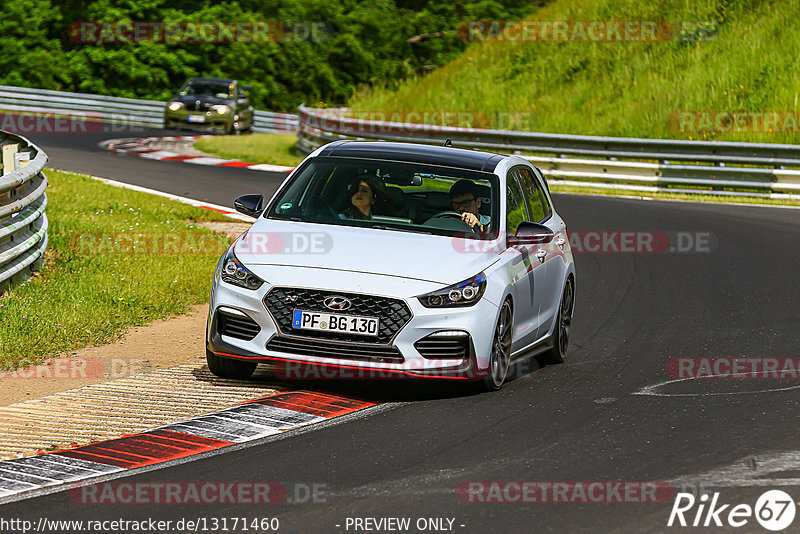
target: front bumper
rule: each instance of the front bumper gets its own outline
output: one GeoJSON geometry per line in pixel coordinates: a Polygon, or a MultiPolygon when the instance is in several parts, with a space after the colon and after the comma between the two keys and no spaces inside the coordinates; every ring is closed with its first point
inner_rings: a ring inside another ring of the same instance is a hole
{"type": "MultiPolygon", "coordinates": [[[[216,280],[212,288],[208,321],[207,349],[221,357],[268,363],[272,365],[276,376],[291,379],[316,378],[362,379],[424,378],[466,380],[481,378],[486,375],[493,330],[489,325],[495,324],[499,309],[485,298],[472,307],[462,308],[431,309],[423,307],[415,297],[402,298],[411,311],[411,318],[394,336],[388,344],[382,344],[374,359],[338,357],[283,352],[266,348],[271,340],[292,338],[298,341],[305,338],[297,332],[282,331],[264,303],[264,297],[273,287],[265,283],[258,291],[247,290],[216,280]],[[468,334],[468,347],[463,358],[440,359],[423,356],[414,344],[433,333],[458,331],[468,334]],[[226,335],[220,331],[219,320],[221,313],[243,313],[257,324],[258,333],[251,339],[247,340],[226,335]],[[397,348],[402,361],[391,361],[380,356],[389,347],[397,348]]],[[[360,343],[333,341],[347,345],[368,346],[360,343]]],[[[318,289],[346,291],[343,287],[318,289]]],[[[396,295],[380,295],[390,298],[401,298],[396,295]]]]}
{"type": "Polygon", "coordinates": [[[198,131],[209,132],[225,133],[230,130],[234,121],[234,117],[233,113],[222,115],[212,111],[188,111],[184,109],[180,109],[176,111],[167,110],[164,115],[164,128],[187,129],[198,131]],[[204,122],[191,122],[187,119],[190,115],[196,117],[202,117],[204,122]]]}

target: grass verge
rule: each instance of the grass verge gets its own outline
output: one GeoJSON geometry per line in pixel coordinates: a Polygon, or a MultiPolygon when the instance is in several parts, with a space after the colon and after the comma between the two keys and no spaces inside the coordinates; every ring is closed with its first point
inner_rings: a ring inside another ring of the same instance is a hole
{"type": "Polygon", "coordinates": [[[86,346],[105,344],[116,339],[129,327],[142,325],[167,316],[185,313],[192,306],[207,301],[211,278],[217,260],[230,239],[196,225],[196,221],[228,221],[217,213],[142,193],[108,186],[79,174],[48,170],[47,210],[49,243],[44,266],[34,277],[0,297],[0,367],[9,370],[86,346]]]}
{"type": "Polygon", "coordinates": [[[293,134],[262,133],[244,136],[217,136],[198,140],[194,147],[204,152],[226,158],[239,160],[252,163],[264,163],[294,167],[302,161],[303,157],[297,154],[296,147],[297,137],[293,134]]]}

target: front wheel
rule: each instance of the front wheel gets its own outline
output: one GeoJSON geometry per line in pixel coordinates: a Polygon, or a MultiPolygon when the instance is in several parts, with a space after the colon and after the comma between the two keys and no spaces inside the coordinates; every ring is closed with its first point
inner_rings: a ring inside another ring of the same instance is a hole
{"type": "Polygon", "coordinates": [[[510,363],[512,324],[513,316],[510,301],[506,300],[501,308],[492,342],[488,373],[483,382],[484,389],[491,391],[500,389],[506,377],[510,363]]]}
{"type": "Polygon", "coordinates": [[[556,323],[553,335],[554,347],[543,354],[542,361],[546,364],[558,364],[563,363],[568,348],[574,304],[574,283],[572,278],[568,278],[562,296],[560,304],[556,323]]]}
{"type": "Polygon", "coordinates": [[[253,362],[220,357],[209,350],[206,350],[207,363],[210,371],[215,375],[222,378],[241,379],[246,379],[250,377],[257,367],[257,363],[253,362]]]}

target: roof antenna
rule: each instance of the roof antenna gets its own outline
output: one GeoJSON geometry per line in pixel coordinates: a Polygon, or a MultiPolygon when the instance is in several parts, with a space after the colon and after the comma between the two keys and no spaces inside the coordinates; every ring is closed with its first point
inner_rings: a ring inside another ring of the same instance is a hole
{"type": "Polygon", "coordinates": [[[450,138],[447,138],[444,143],[443,146],[446,147],[451,147],[453,146],[450,138]]]}

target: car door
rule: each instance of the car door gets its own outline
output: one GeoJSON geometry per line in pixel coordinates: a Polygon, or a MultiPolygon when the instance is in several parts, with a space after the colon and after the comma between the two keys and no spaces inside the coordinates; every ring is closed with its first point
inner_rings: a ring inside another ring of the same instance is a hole
{"type": "Polygon", "coordinates": [[[538,337],[542,337],[548,333],[557,313],[566,271],[566,264],[564,250],[567,238],[565,224],[553,210],[551,201],[547,192],[543,176],[537,170],[533,170],[527,167],[520,167],[518,176],[526,199],[531,220],[547,226],[556,235],[551,242],[539,245],[533,254],[543,266],[544,276],[536,280],[538,284],[534,289],[539,307],[539,324],[538,337]]]}
{"type": "MultiPolygon", "coordinates": [[[[517,254],[509,263],[512,291],[514,298],[514,334],[513,338],[517,342],[512,344],[512,353],[528,346],[538,340],[540,329],[540,312],[542,296],[536,288],[544,286],[546,276],[544,263],[537,258],[538,245],[514,245],[507,252],[517,254]]],[[[520,222],[531,220],[528,204],[521,185],[520,174],[521,167],[514,167],[509,171],[507,179],[507,199],[506,222],[508,234],[515,235],[520,222]]]]}

